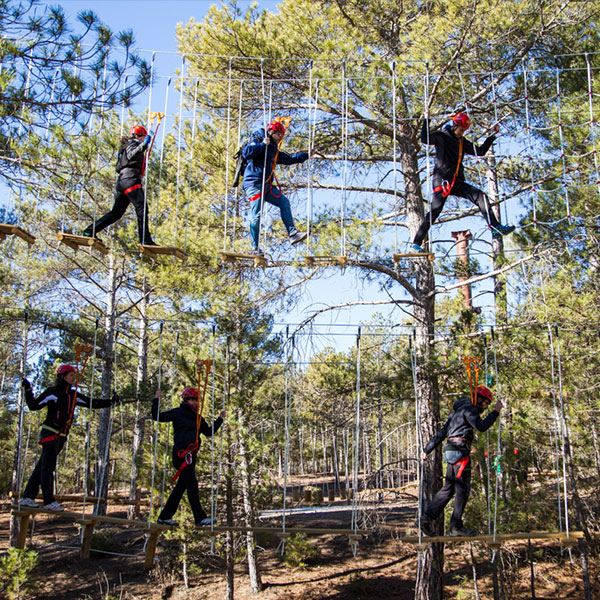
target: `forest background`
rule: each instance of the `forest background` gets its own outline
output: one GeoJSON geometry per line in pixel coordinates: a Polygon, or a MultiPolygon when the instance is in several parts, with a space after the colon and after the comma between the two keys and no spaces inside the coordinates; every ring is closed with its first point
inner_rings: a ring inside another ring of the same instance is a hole
{"type": "MultiPolygon", "coordinates": [[[[197,358],[215,360],[209,395],[212,413],[224,404],[230,416],[219,455],[207,444],[204,478],[218,460],[225,499],[250,524],[259,508],[275,507],[284,462],[292,473],[331,472],[346,492],[371,473],[392,484],[409,458],[413,478],[419,449],[468,386],[461,357],[480,355],[484,364],[481,376],[507,404],[497,448],[482,460],[482,472],[491,473],[490,461],[498,460],[503,501],[496,518],[504,530],[547,528],[568,515],[589,537],[597,528],[598,505],[588,493],[600,476],[596,383],[599,330],[597,316],[599,178],[597,151],[598,60],[595,2],[514,2],[510,13],[499,2],[379,2],[309,2],[289,0],[273,13],[231,5],[211,8],[204,19],[177,28],[177,44],[186,61],[172,70],[159,68],[161,58],[136,51],[129,35],[111,36],[89,15],[76,26],[89,36],[74,44],[63,27],[60,12],[27,12],[28,3],[4,2],[0,14],[8,42],[3,48],[2,177],[9,190],[3,222],[13,220],[38,238],[31,247],[15,237],[4,240],[1,272],[3,449],[0,470],[2,490],[17,492],[34,461],[37,415],[24,413],[19,382],[27,374],[38,390],[50,384],[56,363],[74,361],[76,342],[95,346],[81,387],[89,394],[106,397],[116,388],[124,401],[117,409],[82,415],[61,468],[61,479],[79,491],[159,494],[164,460],[154,449],[167,447],[168,431],[147,428],[148,401],[159,384],[169,405],[196,376],[197,358]],[[243,205],[230,187],[234,153],[244,135],[280,111],[294,118],[284,148],[315,148],[321,155],[305,166],[279,172],[302,225],[307,198],[312,199],[310,254],[344,258],[342,268],[305,265],[287,244],[277,218],[265,228],[274,269],[233,268],[219,259],[222,248],[244,247],[243,205]],[[428,198],[429,157],[418,138],[424,112],[439,126],[458,108],[468,108],[476,124],[472,135],[479,138],[499,119],[504,133],[493,156],[470,162],[469,179],[486,190],[503,220],[519,217],[521,228],[511,239],[493,241],[465,203],[450,201],[444,226],[431,230],[437,261],[391,260],[421,221],[428,198]],[[56,242],[57,231],[75,231],[110,205],[119,132],[165,106],[168,87],[172,102],[149,164],[146,186],[152,225],[161,241],[186,247],[187,261],[147,261],[137,253],[133,220],[129,217],[105,235],[110,253],[74,252],[56,242]],[[326,277],[367,283],[364,300],[390,307],[339,331],[305,301],[311,284],[326,277]],[[566,473],[554,496],[507,475],[532,467],[566,473]],[[449,230],[472,227],[471,262],[458,262],[449,230]],[[465,306],[458,280],[470,279],[480,311],[465,306]],[[526,497],[536,510],[513,511],[526,497]],[[305,319],[286,320],[303,304],[305,319]],[[561,513],[561,493],[573,501],[561,513]]],[[[432,545],[418,565],[417,597],[438,598],[442,589],[441,548],[432,545]]],[[[423,495],[430,498],[441,481],[440,454],[423,469],[423,495]]],[[[254,561],[252,535],[244,538],[246,560],[254,561]]],[[[486,513],[484,496],[471,510],[486,513]]]]}

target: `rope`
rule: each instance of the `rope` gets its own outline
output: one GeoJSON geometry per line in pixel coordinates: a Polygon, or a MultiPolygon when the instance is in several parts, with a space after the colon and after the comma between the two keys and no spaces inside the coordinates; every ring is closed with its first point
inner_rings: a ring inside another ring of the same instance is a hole
{"type": "MultiPolygon", "coordinates": [[[[155,232],[158,228],[159,216],[159,207],[160,193],[162,181],[164,154],[166,127],[166,122],[163,128],[160,147],[159,164],[159,170],[156,195],[155,220],[155,226],[154,224],[155,232]]],[[[165,94],[164,115],[163,119],[166,120],[168,113],[168,103],[169,91],[172,79],[170,76],[167,81],[165,94]]]]}
{"type": "MultiPolygon", "coordinates": [[[[216,387],[215,376],[216,369],[213,368],[211,372],[211,413],[213,421],[213,434],[210,438],[211,448],[211,520],[213,521],[211,524],[211,531],[214,531],[214,522],[216,518],[216,506],[214,498],[214,471],[215,473],[214,462],[215,451],[214,444],[215,395],[216,387]]],[[[212,364],[215,365],[216,361],[216,326],[213,324],[212,339],[212,364]]],[[[212,541],[215,538],[211,538],[211,551],[213,550],[212,545],[212,541]]]]}
{"type": "Polygon", "coordinates": [[[567,216],[566,214],[567,219],[570,219],[570,207],[567,177],[567,173],[565,153],[563,128],[562,117],[561,88],[560,90],[560,72],[558,68],[556,70],[556,82],[557,104],[557,114],[559,122],[558,126],[560,145],[561,158],[563,167],[563,183],[567,216]]]}
{"type": "MultiPolygon", "coordinates": [[[[153,52],[151,58],[151,63],[149,87],[147,123],[146,129],[149,133],[152,121],[152,117],[151,108],[154,71],[156,52],[153,52]]],[[[148,176],[146,176],[143,181],[144,191],[144,215],[146,214],[148,201],[148,176]]],[[[146,220],[144,217],[143,221],[142,242],[145,242],[146,238],[146,220]]],[[[142,176],[144,170],[142,167],[142,176]]]]}
{"type": "Polygon", "coordinates": [[[398,253],[398,223],[397,186],[397,110],[396,74],[396,62],[392,61],[390,65],[392,76],[392,120],[393,138],[392,142],[393,150],[393,204],[395,215],[394,240],[394,252],[398,253]]]}
{"type": "Polygon", "coordinates": [[[229,61],[228,78],[227,109],[226,118],[225,170],[224,187],[224,228],[223,251],[227,249],[228,210],[228,198],[229,192],[228,185],[228,181],[230,170],[230,164],[229,160],[230,152],[230,132],[231,110],[232,78],[232,57],[229,61]]]}
{"type": "Polygon", "coordinates": [[[341,101],[342,149],[342,159],[343,163],[342,176],[342,197],[340,217],[340,252],[341,256],[346,256],[346,251],[345,244],[346,240],[345,227],[345,219],[347,195],[347,182],[348,156],[347,150],[348,140],[348,87],[346,73],[346,61],[342,59],[341,90],[341,101]]]}
{"type": "Polygon", "coordinates": [[[351,528],[356,532],[358,528],[358,518],[357,511],[358,507],[359,485],[358,479],[359,465],[360,423],[361,387],[361,379],[360,375],[361,361],[361,327],[359,325],[356,338],[356,350],[357,354],[356,361],[356,404],[355,427],[353,478],[353,492],[351,528]]]}
{"type": "MultiPolygon", "coordinates": [[[[427,61],[426,65],[424,89],[424,101],[426,125],[426,148],[425,152],[426,156],[426,169],[427,173],[426,182],[426,197],[430,207],[429,214],[429,250],[432,251],[432,241],[431,239],[433,223],[432,211],[431,210],[433,195],[432,172],[432,168],[430,160],[430,116],[429,105],[431,100],[429,89],[430,81],[429,64],[427,61]]],[[[420,461],[420,456],[417,460],[420,461]]]]}
{"type": "MultiPolygon", "coordinates": [[[[235,188],[234,199],[233,224],[232,231],[232,245],[234,253],[236,249],[236,239],[237,219],[239,211],[239,199],[240,195],[239,192],[240,186],[235,188]]],[[[240,83],[239,95],[238,112],[237,141],[237,148],[241,148],[242,120],[243,93],[244,83],[243,79],[240,83]]],[[[227,230],[225,230],[224,235],[223,248],[226,249],[227,245],[227,230]]]]}
{"type": "MultiPolygon", "coordinates": [[[[495,480],[494,503],[493,530],[492,528],[493,541],[496,542],[497,528],[497,516],[498,502],[499,482],[501,473],[500,469],[501,451],[501,429],[502,419],[500,414],[498,420],[496,457],[495,462],[495,480]]],[[[499,401],[501,397],[501,388],[498,373],[496,342],[496,338],[493,326],[491,329],[492,344],[494,363],[494,369],[496,384],[496,396],[499,401]]]]}
{"type": "MultiPolygon", "coordinates": [[[[416,454],[418,497],[417,519],[418,525],[418,536],[419,544],[422,544],[422,535],[421,527],[423,508],[423,464],[422,457],[423,447],[421,427],[421,419],[418,392],[417,369],[417,359],[413,343],[416,333],[413,328],[413,335],[408,337],[409,345],[409,349],[415,401],[416,448],[416,454]]],[[[419,555],[421,554],[421,550],[419,550],[419,555]]]]}
{"type": "Polygon", "coordinates": [[[177,162],[176,185],[175,214],[175,224],[174,245],[177,246],[178,228],[178,214],[179,206],[180,184],[181,160],[181,144],[183,125],[183,119],[182,114],[183,108],[184,86],[185,55],[182,55],[181,71],[180,88],[179,109],[178,137],[177,146],[177,162]]]}
{"type": "MultiPolygon", "coordinates": [[[[194,88],[193,116],[192,121],[192,129],[189,153],[188,174],[188,193],[186,207],[186,212],[184,234],[184,246],[183,251],[185,252],[187,248],[187,236],[189,220],[189,211],[191,203],[192,171],[192,167],[194,164],[194,147],[196,128],[197,105],[198,87],[198,81],[194,88]]],[[[227,144],[226,152],[227,160],[229,155],[227,144]]]]}
{"type": "MultiPolygon", "coordinates": [[[[295,338],[293,334],[290,339],[289,328],[286,332],[287,344],[287,356],[285,372],[284,405],[284,478],[282,508],[282,532],[285,533],[286,529],[287,488],[290,448],[290,422],[293,374],[293,356],[295,344],[295,338]]],[[[286,542],[282,539],[283,544],[286,542]]]]}
{"type": "MultiPolygon", "coordinates": [[[[310,254],[311,238],[312,203],[312,162],[311,153],[314,143],[314,133],[311,124],[311,113],[313,114],[316,122],[316,109],[317,111],[316,100],[313,105],[313,61],[311,60],[309,64],[308,108],[308,150],[307,173],[307,225],[306,229],[307,237],[306,242],[307,254],[310,254]]],[[[317,83],[317,95],[318,93],[318,81],[317,83]]]]}
{"type": "MultiPolygon", "coordinates": [[[[150,497],[150,501],[148,519],[148,526],[150,526],[152,518],[155,476],[156,470],[157,452],[159,432],[159,421],[157,417],[155,421],[153,448],[153,457],[151,477],[150,497]]],[[[160,324],[159,335],[159,346],[158,369],[158,389],[161,389],[162,375],[162,344],[164,324],[161,320],[160,324]]],[[[157,405],[157,414],[160,414],[160,396],[159,394],[157,405]]]]}
{"type": "Polygon", "coordinates": [[[597,130],[594,118],[593,103],[593,97],[592,74],[590,62],[588,53],[585,54],[587,72],[589,107],[589,123],[590,135],[592,142],[592,152],[594,160],[595,175],[599,196],[600,194],[600,176],[598,160],[597,145],[596,141],[597,135],[597,130]]]}
{"type": "MultiPolygon", "coordinates": [[[[267,161],[268,147],[265,146],[265,152],[264,156],[262,180],[259,200],[260,204],[259,211],[258,238],[259,246],[260,248],[261,234],[263,226],[264,210],[264,198],[265,194],[267,161]]],[[[260,68],[263,111],[262,112],[263,128],[266,139],[267,134],[266,93],[265,88],[264,65],[264,59],[261,59],[260,68]]]]}

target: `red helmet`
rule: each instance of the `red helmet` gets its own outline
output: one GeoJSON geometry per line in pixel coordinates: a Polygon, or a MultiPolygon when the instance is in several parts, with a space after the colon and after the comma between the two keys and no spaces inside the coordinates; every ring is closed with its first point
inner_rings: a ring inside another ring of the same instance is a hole
{"type": "Polygon", "coordinates": [[[185,399],[198,399],[198,389],[194,387],[189,387],[185,388],[182,394],[182,398],[185,399]]]}
{"type": "Polygon", "coordinates": [[[470,127],[471,121],[469,117],[466,113],[462,112],[456,115],[453,119],[454,125],[461,127],[466,130],[470,127]]]}
{"type": "Polygon", "coordinates": [[[487,399],[491,404],[493,397],[492,392],[487,387],[483,386],[478,386],[476,392],[477,397],[481,396],[482,398],[487,399]]]}
{"type": "Polygon", "coordinates": [[[67,364],[63,364],[58,367],[56,374],[57,376],[66,374],[70,372],[76,372],[76,369],[71,365],[67,364]]]}
{"type": "Polygon", "coordinates": [[[148,135],[147,131],[143,126],[139,125],[136,125],[131,128],[130,133],[132,136],[135,135],[144,136],[148,135]]]}
{"type": "Polygon", "coordinates": [[[274,131],[278,132],[282,134],[285,134],[285,127],[281,122],[277,121],[273,121],[269,125],[268,124],[267,131],[274,131]]]}

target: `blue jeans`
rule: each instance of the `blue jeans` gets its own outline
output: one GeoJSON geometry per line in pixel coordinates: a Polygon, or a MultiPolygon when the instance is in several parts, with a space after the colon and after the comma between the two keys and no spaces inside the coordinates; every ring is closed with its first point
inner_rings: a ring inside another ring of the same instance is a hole
{"type": "MultiPolygon", "coordinates": [[[[267,202],[280,209],[281,218],[289,234],[294,232],[295,228],[289,200],[286,196],[282,194],[280,188],[272,187],[263,198],[263,202],[267,202]]],[[[260,216],[261,208],[261,199],[260,194],[254,201],[250,202],[250,232],[253,248],[257,249],[259,245],[260,216]]],[[[247,198],[251,198],[260,193],[260,189],[254,188],[245,190],[247,198]]]]}

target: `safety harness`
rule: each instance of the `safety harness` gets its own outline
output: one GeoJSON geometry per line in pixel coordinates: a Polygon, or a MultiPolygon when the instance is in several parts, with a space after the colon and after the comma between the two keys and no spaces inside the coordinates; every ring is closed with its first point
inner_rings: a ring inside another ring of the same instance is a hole
{"type": "Polygon", "coordinates": [[[77,373],[74,388],[72,403],[70,398],[69,389],[67,392],[67,397],[69,401],[68,411],[69,417],[66,424],[59,430],[47,425],[43,425],[42,430],[47,430],[52,432],[52,434],[41,438],[39,444],[49,443],[54,441],[60,437],[66,437],[69,433],[73,418],[77,400],[78,385],[94,347],[90,345],[75,344],[76,355],[77,373]],[[83,354],[83,360],[81,368],[79,370],[79,364],[83,354]]]}
{"type": "Polygon", "coordinates": [[[433,191],[435,192],[442,191],[442,197],[445,198],[450,195],[452,189],[455,183],[460,167],[462,161],[463,153],[463,137],[460,137],[459,142],[459,148],[457,164],[456,170],[449,184],[447,180],[443,180],[441,186],[434,187],[433,191]]]}
{"type": "Polygon", "coordinates": [[[176,482],[184,469],[193,463],[193,456],[199,447],[199,439],[200,427],[202,419],[202,414],[208,382],[208,378],[213,364],[213,360],[203,360],[197,359],[196,366],[198,377],[198,400],[196,414],[196,428],[195,441],[177,452],[177,457],[182,460],[178,469],[172,478],[172,482],[176,482]],[[200,403],[200,397],[201,375],[203,366],[205,371],[204,384],[202,394],[202,402],[200,403]]]}

